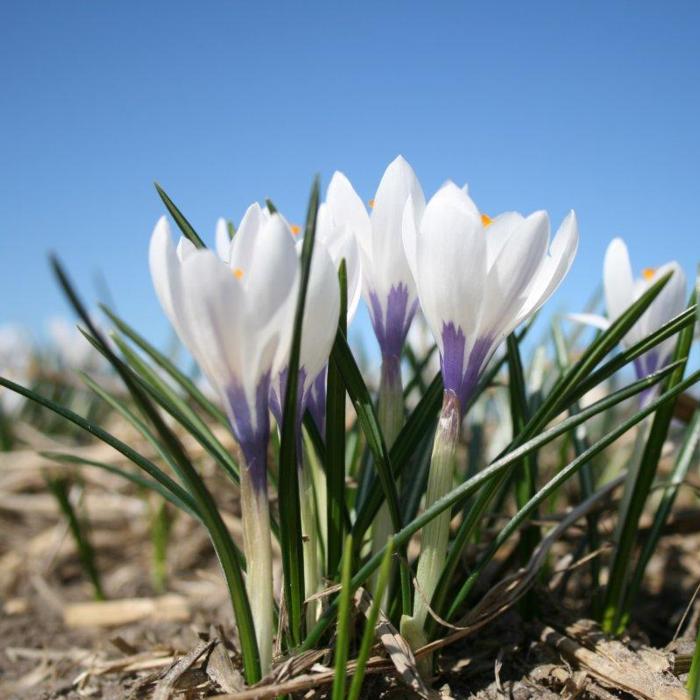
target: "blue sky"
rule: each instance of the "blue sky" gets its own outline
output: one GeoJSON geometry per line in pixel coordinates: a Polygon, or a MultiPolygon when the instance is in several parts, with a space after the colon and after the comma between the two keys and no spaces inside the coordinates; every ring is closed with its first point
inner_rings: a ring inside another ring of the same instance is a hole
{"type": "Polygon", "coordinates": [[[47,268],[46,252],[57,251],[87,298],[95,298],[95,277],[105,277],[120,313],[156,340],[166,339],[167,327],[149,282],[146,253],[151,228],[163,210],[151,183],[158,179],[204,237],[211,240],[218,215],[239,219],[249,202],[269,196],[292,221],[302,220],[312,176],[318,171],[326,183],[335,168],[345,171],[365,200],[371,197],[386,164],[400,152],[412,163],[428,194],[448,178],[467,183],[483,211],[548,209],[557,225],[569,208],[577,209],[582,242],[574,269],[549,309],[579,309],[599,280],[604,249],[614,234],[627,239],[637,269],[678,258],[691,275],[698,259],[700,129],[700,2],[591,2],[370,2],[109,2],[9,0],[0,4],[0,163],[0,322],[22,322],[39,331],[49,316],[68,313],[47,268]]]}

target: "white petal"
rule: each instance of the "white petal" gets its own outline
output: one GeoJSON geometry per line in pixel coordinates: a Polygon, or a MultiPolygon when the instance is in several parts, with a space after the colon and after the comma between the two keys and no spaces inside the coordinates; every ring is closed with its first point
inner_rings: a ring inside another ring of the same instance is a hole
{"type": "Polygon", "coordinates": [[[611,323],[607,318],[596,314],[584,313],[571,313],[566,315],[566,318],[575,322],[581,323],[595,327],[601,330],[606,330],[610,327],[611,323]]]}
{"type": "Polygon", "coordinates": [[[252,227],[241,227],[234,237],[230,266],[239,277],[246,292],[246,299],[251,311],[262,325],[267,324],[280,310],[286,301],[298,274],[298,262],[294,241],[288,227],[279,215],[275,214],[257,230],[252,227]]]}
{"type": "Polygon", "coordinates": [[[172,240],[170,228],[166,217],[162,216],[158,221],[152,234],[149,247],[149,266],[154,287],[162,307],[182,342],[189,347],[189,336],[185,323],[184,310],[181,283],[181,275],[180,262],[172,240]]]}
{"type": "Polygon", "coordinates": [[[230,239],[227,222],[224,218],[219,218],[216,225],[215,242],[216,251],[221,260],[228,263],[230,258],[231,239],[230,239]]]}
{"type": "Polygon", "coordinates": [[[332,177],[327,190],[326,201],[332,212],[333,217],[337,225],[349,227],[357,239],[359,245],[369,251],[371,232],[370,220],[367,210],[348,179],[343,173],[336,171],[332,177]]]}
{"type": "MultiPolygon", "coordinates": [[[[527,291],[534,283],[547,250],[549,235],[549,220],[546,212],[539,211],[522,220],[496,258],[487,273],[482,312],[477,335],[482,338],[496,338],[503,329],[510,327],[525,299],[527,291]]],[[[490,235],[489,227],[486,231],[487,241],[490,235]]]]}
{"type": "Polygon", "coordinates": [[[523,216],[516,212],[505,212],[495,217],[486,229],[487,251],[487,268],[490,269],[494,262],[498,257],[508,242],[515,231],[521,224],[524,220],[523,216]]]}
{"type": "Polygon", "coordinates": [[[382,304],[392,286],[403,283],[407,286],[411,296],[414,288],[413,279],[404,251],[402,240],[402,229],[404,209],[410,195],[417,216],[420,220],[425,201],[422,189],[412,169],[402,156],[398,156],[386,169],[376,193],[371,218],[371,269],[369,273],[382,304]]]}
{"type": "Polygon", "coordinates": [[[417,275],[416,261],[417,253],[417,239],[418,235],[415,208],[413,204],[412,197],[409,196],[404,209],[402,224],[402,239],[404,248],[404,252],[412,275],[415,281],[417,275]]]}
{"type": "MultiPolygon", "coordinates": [[[[685,309],[687,301],[687,284],[685,275],[679,264],[673,261],[658,268],[647,284],[652,285],[659,279],[670,272],[674,273],[652,303],[639,320],[640,330],[640,337],[646,336],[657,330],[667,322],[679,314],[685,309]]],[[[678,340],[676,335],[664,341],[657,346],[656,351],[665,361],[672,353],[678,340]]]]}
{"type": "Polygon", "coordinates": [[[416,259],[417,281],[422,308],[438,345],[442,349],[442,326],[450,321],[461,328],[469,342],[473,342],[484,286],[485,275],[486,243],[481,222],[458,198],[468,196],[456,187],[453,191],[443,188],[429,201],[421,222],[417,242],[417,255],[416,259]]]}
{"type": "Polygon", "coordinates": [[[178,242],[176,250],[179,261],[182,262],[190,255],[198,249],[195,246],[187,237],[181,236],[178,242]]]}
{"type": "Polygon", "coordinates": [[[579,238],[577,218],[573,209],[563,220],[551,244],[549,254],[544,257],[525,301],[513,324],[506,332],[512,331],[514,327],[537,311],[555,291],[570,269],[577,251],[579,238]]]}
{"type": "Polygon", "coordinates": [[[608,317],[613,320],[619,317],[634,301],[634,281],[627,247],[621,238],[615,238],[610,243],[605,253],[603,280],[608,317]]]}

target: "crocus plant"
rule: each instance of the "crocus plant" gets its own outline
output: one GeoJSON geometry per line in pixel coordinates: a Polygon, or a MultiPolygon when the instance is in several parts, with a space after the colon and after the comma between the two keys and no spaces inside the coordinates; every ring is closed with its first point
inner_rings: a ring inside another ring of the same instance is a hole
{"type": "Polygon", "coordinates": [[[288,227],[280,216],[265,216],[257,204],[248,209],[231,244],[227,262],[208,250],[198,250],[183,237],[175,248],[166,218],[159,219],[152,236],[149,257],[152,278],[160,303],[181,340],[191,353],[218,394],[243,455],[243,463],[240,474],[245,554],[248,562],[247,588],[254,619],[262,671],[269,670],[272,655],[273,609],[271,549],[267,485],[267,450],[269,435],[269,400],[274,361],[279,357],[281,330],[288,315],[288,307],[297,284],[298,260],[294,241],[288,227]]]}
{"type": "MultiPolygon", "coordinates": [[[[578,241],[577,223],[573,211],[566,217],[550,246],[549,216],[543,210],[526,217],[514,212],[505,213],[493,219],[481,214],[465,190],[447,182],[432,198],[422,212],[422,200],[406,202],[403,220],[403,236],[407,260],[414,277],[422,310],[439,348],[444,389],[443,404],[434,441],[426,498],[427,508],[447,493],[452,486],[455,453],[463,412],[492,354],[509,333],[538,309],[555,290],[568,271],[576,252],[578,241]]],[[[448,509],[424,528],[417,572],[417,588],[412,615],[403,616],[401,631],[415,648],[425,642],[424,628],[430,604],[446,556],[450,515],[448,509]]]]}
{"type": "MultiPolygon", "coordinates": [[[[648,308],[623,338],[622,344],[628,347],[641,340],[683,311],[686,303],[687,284],[685,275],[678,262],[672,261],[655,268],[645,268],[639,277],[634,277],[627,247],[622,238],[615,238],[609,244],[604,258],[603,279],[607,316],[591,314],[570,314],[570,318],[605,330],[656,282],[670,272],[671,278],[648,308]]],[[[641,378],[653,373],[668,363],[676,343],[676,338],[671,336],[635,360],[634,365],[637,376],[641,378]]],[[[648,402],[655,390],[651,389],[643,395],[642,400],[648,402]]]]}

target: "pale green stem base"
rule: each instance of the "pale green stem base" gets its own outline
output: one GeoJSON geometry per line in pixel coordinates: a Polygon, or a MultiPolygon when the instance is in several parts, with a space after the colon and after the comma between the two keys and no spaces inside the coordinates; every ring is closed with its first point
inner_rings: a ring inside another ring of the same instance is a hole
{"type": "MultiPolygon", "coordinates": [[[[400,631],[414,650],[428,642],[424,628],[429,612],[430,603],[436,588],[446,560],[451,514],[448,509],[427,524],[422,531],[421,550],[418,563],[416,578],[417,585],[414,598],[413,615],[402,615],[400,631]]],[[[425,506],[427,509],[451,490],[453,482],[456,446],[458,441],[461,418],[461,412],[458,399],[453,392],[445,392],[442,409],[436,432],[431,460],[425,506]]],[[[429,672],[431,662],[429,658],[422,666],[422,670],[429,672]]]]}
{"type": "Polygon", "coordinates": [[[263,676],[269,672],[272,659],[274,618],[273,611],[272,557],[269,506],[267,493],[261,493],[253,487],[248,469],[244,467],[241,471],[241,501],[244,547],[247,566],[246,586],[255,627],[256,636],[260,658],[261,671],[263,676]]]}
{"type": "MultiPolygon", "coordinates": [[[[318,592],[319,586],[318,541],[316,523],[315,498],[313,483],[309,476],[307,468],[303,467],[298,470],[299,480],[300,509],[302,530],[304,565],[305,597],[307,599],[318,592]]],[[[320,612],[320,600],[316,600],[306,604],[306,616],[307,628],[311,629],[318,619],[320,612]]]]}
{"type": "MultiPolygon", "coordinates": [[[[403,425],[404,419],[404,411],[403,390],[399,358],[391,357],[386,357],[382,359],[381,378],[378,401],[378,421],[384,437],[387,449],[391,448],[403,425]]],[[[372,556],[383,549],[388,539],[394,532],[388,505],[385,501],[376,515],[372,530],[372,556]]],[[[377,585],[378,570],[371,576],[371,584],[373,588],[377,585]]],[[[385,590],[381,606],[385,610],[389,591],[385,590]]]]}

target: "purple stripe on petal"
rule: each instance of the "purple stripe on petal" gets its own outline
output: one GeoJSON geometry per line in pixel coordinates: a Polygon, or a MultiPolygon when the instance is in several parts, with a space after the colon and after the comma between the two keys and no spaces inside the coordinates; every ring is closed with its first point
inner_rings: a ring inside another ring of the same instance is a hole
{"type": "MultiPolygon", "coordinates": [[[[309,392],[306,387],[306,369],[301,367],[298,374],[296,411],[295,420],[296,424],[295,429],[297,462],[300,469],[302,465],[302,431],[301,427],[308,400],[309,392]]],[[[285,368],[279,375],[279,380],[278,389],[273,387],[270,392],[270,408],[279,427],[281,428],[283,417],[283,409],[287,386],[288,368],[285,368]]]]}
{"type": "Polygon", "coordinates": [[[325,437],[326,397],[327,365],[321,372],[310,386],[307,399],[309,411],[321,435],[325,437]]]}
{"type": "Polygon", "coordinates": [[[370,292],[370,314],[373,327],[383,356],[388,357],[400,357],[408,330],[416,312],[418,304],[417,298],[409,305],[409,295],[407,286],[402,283],[392,286],[386,300],[385,312],[378,296],[374,291],[370,292]]]}
{"type": "Polygon", "coordinates": [[[443,324],[442,332],[443,350],[441,357],[441,366],[445,391],[452,391],[459,400],[461,407],[465,406],[476,386],[484,366],[492,351],[493,342],[491,338],[479,338],[474,344],[469,354],[466,368],[464,366],[464,355],[466,340],[461,327],[455,327],[453,322],[443,324]]]}
{"type": "Polygon", "coordinates": [[[267,485],[267,449],[270,429],[268,407],[269,409],[270,375],[268,371],[261,379],[256,388],[254,409],[256,418],[255,425],[253,425],[249,404],[242,386],[235,384],[231,385],[226,391],[229,419],[234,434],[241,448],[246,463],[245,467],[249,470],[253,487],[259,492],[266,493],[267,485]]]}

